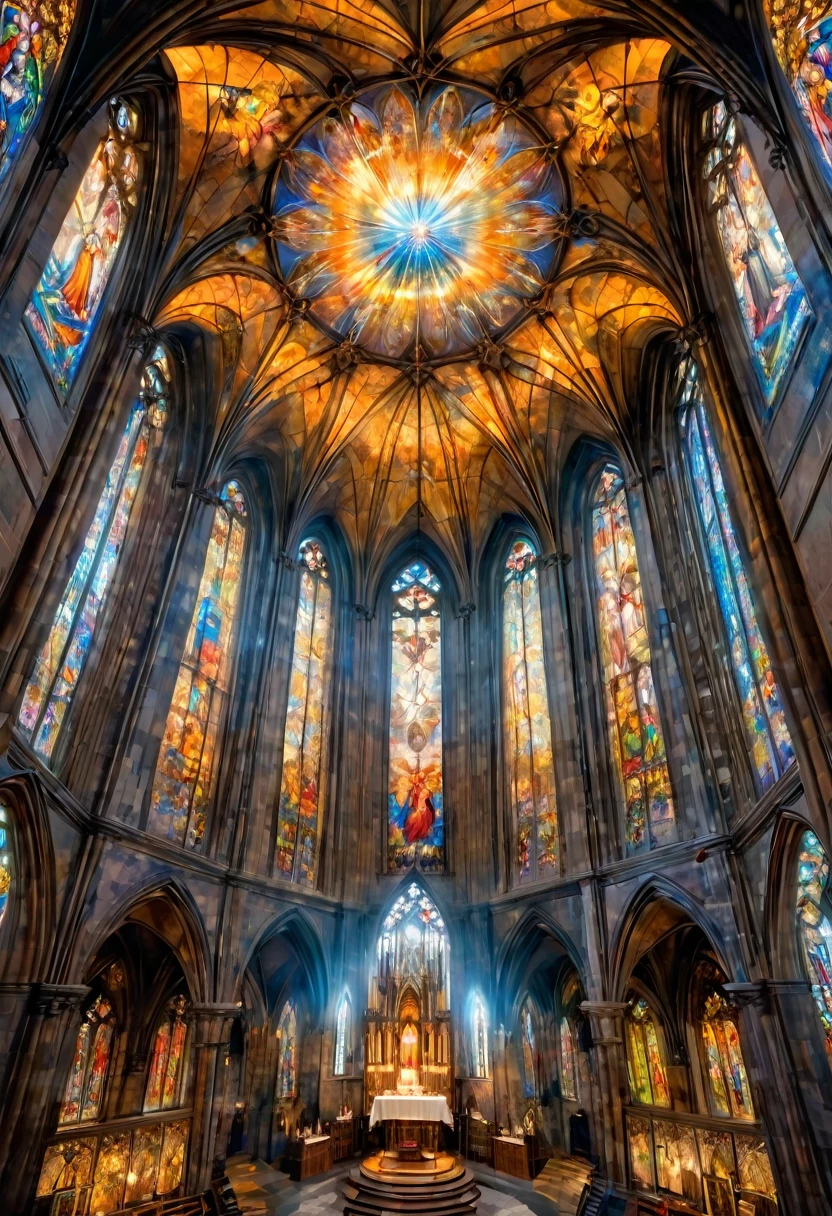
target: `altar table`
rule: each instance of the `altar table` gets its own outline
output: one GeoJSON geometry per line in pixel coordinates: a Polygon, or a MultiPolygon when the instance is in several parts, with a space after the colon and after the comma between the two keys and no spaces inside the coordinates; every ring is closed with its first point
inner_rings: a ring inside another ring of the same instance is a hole
{"type": "Polygon", "coordinates": [[[378,1095],[373,1102],[370,1114],[370,1128],[379,1123],[383,1123],[385,1128],[385,1147],[389,1151],[417,1144],[422,1148],[435,1152],[438,1150],[440,1122],[453,1128],[453,1118],[444,1095],[378,1095]]]}
{"type": "Polygon", "coordinates": [[[379,1122],[396,1121],[444,1123],[453,1128],[453,1118],[446,1099],[443,1095],[410,1095],[393,1094],[376,1096],[371,1107],[370,1118],[370,1129],[379,1122]]]}

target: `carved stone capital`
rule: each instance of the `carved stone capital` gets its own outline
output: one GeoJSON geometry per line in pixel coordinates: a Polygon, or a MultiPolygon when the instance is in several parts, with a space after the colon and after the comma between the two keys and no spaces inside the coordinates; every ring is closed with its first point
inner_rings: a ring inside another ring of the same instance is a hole
{"type": "Polygon", "coordinates": [[[465,620],[470,618],[476,610],[476,606],[473,602],[469,601],[459,606],[455,614],[455,619],[459,620],[460,619],[465,620]]]}
{"type": "Polygon", "coordinates": [[[623,1045],[623,1016],[629,1006],[624,1002],[598,1002],[586,1001],[581,1003],[580,1008],[583,1013],[589,1017],[592,1029],[593,1044],[602,1047],[617,1047],[623,1045]]]}
{"type": "Polygon", "coordinates": [[[65,1012],[78,1009],[90,993],[90,988],[86,985],[60,985],[43,983],[33,985],[29,1000],[30,1011],[41,1016],[56,1016],[65,1012]]]}
{"type": "Polygon", "coordinates": [[[766,1008],[768,1003],[767,981],[755,981],[754,982],[726,984],[722,986],[730,1002],[738,1009],[753,1008],[763,1012],[766,1008]]]}
{"type": "Polygon", "coordinates": [[[374,612],[372,608],[366,605],[359,603],[355,603],[353,606],[357,618],[366,622],[371,622],[374,618],[374,612]]]}

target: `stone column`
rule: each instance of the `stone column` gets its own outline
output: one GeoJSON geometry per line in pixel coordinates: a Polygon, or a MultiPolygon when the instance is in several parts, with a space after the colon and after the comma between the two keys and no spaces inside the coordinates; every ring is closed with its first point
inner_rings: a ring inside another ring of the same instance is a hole
{"type": "Polygon", "coordinates": [[[54,1128],[75,1048],[80,1008],[90,989],[84,985],[37,984],[4,986],[4,994],[11,988],[29,989],[25,1010],[9,1054],[9,1065],[6,1076],[6,1094],[0,1122],[0,1176],[3,1180],[3,1207],[10,1212],[25,1212],[32,1198],[40,1168],[43,1140],[54,1128]]]}
{"type": "Polygon", "coordinates": [[[193,1030],[195,1034],[194,1065],[193,1117],[187,1191],[191,1194],[206,1190],[210,1186],[215,1155],[225,1158],[225,1146],[222,1140],[223,1135],[226,1073],[225,1063],[233,1020],[240,1015],[240,1007],[235,1004],[197,1004],[192,1007],[193,1030]]]}
{"type": "Polygon", "coordinates": [[[627,1154],[623,1106],[629,1100],[623,1027],[623,1016],[628,1006],[624,1002],[586,1001],[579,1006],[589,1019],[592,1036],[598,1091],[596,1100],[601,1105],[596,1114],[596,1127],[600,1130],[602,1138],[598,1148],[609,1179],[619,1185],[627,1185],[627,1154]]]}
{"type": "Polygon", "coordinates": [[[729,984],[724,986],[725,992],[739,1011],[743,1056],[758,1117],[762,1118],[778,1187],[780,1206],[784,1212],[810,1216],[828,1216],[830,1209],[810,1146],[814,1138],[812,1129],[808,1124],[789,1045],[790,1033],[780,1018],[780,1009],[799,997],[802,987],[804,998],[808,993],[808,984],[797,982],[758,981],[753,983],[729,984]]]}

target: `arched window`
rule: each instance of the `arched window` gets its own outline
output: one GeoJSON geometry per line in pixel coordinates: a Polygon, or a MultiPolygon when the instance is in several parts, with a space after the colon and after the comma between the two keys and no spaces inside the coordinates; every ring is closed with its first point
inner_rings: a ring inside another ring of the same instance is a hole
{"type": "Polygon", "coordinates": [[[667,1108],[671,1107],[671,1098],[657,1029],[652,1012],[644,999],[635,999],[630,1002],[625,1019],[627,1044],[628,1068],[632,1100],[639,1103],[667,1108]]]}
{"type": "Polygon", "coordinates": [[[754,1119],[754,1111],[737,1028],[733,1013],[724,998],[714,989],[705,995],[701,1023],[711,1100],[714,1112],[718,1115],[740,1119],[754,1119]]]}
{"type": "Polygon", "coordinates": [[[94,1121],[99,1118],[104,1096],[105,1085],[109,1068],[115,1027],[115,1020],[112,1007],[104,997],[97,997],[88,1008],[81,1022],[77,1038],[74,1057],[59,1117],[60,1125],[94,1121]]]}
{"type": "Polygon", "coordinates": [[[832,65],[832,16],[828,4],[784,3],[780,0],[765,0],[764,5],[776,55],[816,143],[820,156],[820,161],[828,179],[832,182],[832,65]]]}
{"type": "Polygon", "coordinates": [[[832,1061],[832,904],[829,893],[829,861],[817,837],[812,831],[806,831],[801,838],[798,863],[797,918],[798,934],[804,963],[822,1026],[827,1053],[832,1061]]]}
{"type": "Polygon", "coordinates": [[[99,145],[63,223],[25,313],[32,335],[57,388],[66,393],[74,380],[85,349],[96,325],[116,257],[136,208],[140,161],[136,146],[140,118],[127,102],[115,99],[111,102],[108,134],[99,145]]]}
{"type": "Polygon", "coordinates": [[[473,1002],[472,1025],[472,1044],[473,1076],[483,1078],[487,1078],[489,1074],[488,1065],[487,1020],[484,1003],[480,995],[476,994],[473,1002]]]}
{"type": "Polygon", "coordinates": [[[529,542],[521,539],[513,544],[506,563],[503,592],[503,638],[504,728],[511,806],[514,820],[516,873],[521,883],[557,874],[559,867],[559,846],[554,767],[546,674],[544,661],[542,624],[536,552],[529,542]]]}
{"type": "Polygon", "coordinates": [[[414,561],[393,582],[388,805],[388,870],[399,871],[412,867],[418,858],[422,870],[442,871],[445,860],[442,765],[442,706],[440,582],[422,561],[414,561]]]}
{"type": "Polygon", "coordinates": [[[327,711],[327,700],[332,644],[332,598],[327,562],[318,542],[309,538],[300,545],[299,559],[302,569],[295,628],[291,676],[284,739],[283,762],[276,845],[276,871],[281,876],[311,885],[315,882],[320,819],[327,711]]]}
{"type": "Polygon", "coordinates": [[[162,740],[151,797],[150,830],[194,848],[199,846],[204,834],[207,811],[213,791],[216,752],[232,670],[237,616],[246,537],[246,506],[239,484],[231,480],[224,488],[216,507],[198,596],[162,740]]]}
{"type": "Polygon", "coordinates": [[[339,1076],[346,1075],[348,1062],[350,1058],[351,1022],[351,1005],[348,997],[345,993],[339,1004],[336,1019],[335,1049],[334,1062],[334,1075],[339,1076]]]}
{"type": "Polygon", "coordinates": [[[2,926],[8,905],[14,867],[10,819],[10,812],[4,801],[0,798],[0,926],[2,926]]]}
{"type": "Polygon", "coordinates": [[[291,1001],[286,1001],[280,1016],[277,1031],[278,1056],[277,1095],[278,1100],[295,1098],[297,1086],[297,1062],[296,1057],[297,1011],[295,1004],[291,1001]]]}
{"type": "Polygon", "coordinates": [[[806,325],[812,315],[807,295],[742,135],[739,120],[722,101],[704,113],[703,127],[706,149],[703,173],[707,183],[709,208],[716,214],[716,225],[765,400],[764,423],[769,417],[806,325]]]}
{"type": "Polygon", "coordinates": [[[70,34],[77,0],[28,0],[25,4],[19,1],[5,5],[0,22],[0,61],[3,65],[2,120],[0,131],[0,183],[6,177],[29,131],[36,122],[70,34]]]}
{"type": "Polygon", "coordinates": [[[18,717],[18,729],[46,761],[50,760],[83,671],[105,600],[112,584],[124,544],[132,512],[154,437],[164,424],[167,415],[169,376],[166,352],[159,346],[144,371],[139,396],[133,407],[81,551],[57,609],[49,632],[24,693],[18,717]]]}
{"type": "Polygon", "coordinates": [[[521,1008],[520,1017],[521,1043],[523,1070],[523,1091],[524,1097],[535,1097],[537,1092],[535,1060],[536,1056],[534,1026],[533,1017],[530,1004],[527,1000],[521,1008]]]}
{"type": "Polygon", "coordinates": [[[561,1017],[559,1026],[561,1094],[562,1098],[570,1100],[577,1100],[578,1095],[577,1086],[577,1063],[574,1032],[568,1017],[561,1017]]]}
{"type": "Polygon", "coordinates": [[[673,834],[675,817],[664,741],[651,666],[651,653],[635,542],[622,475],[617,467],[608,463],[599,479],[593,503],[592,536],[598,627],[608,721],[613,756],[625,808],[625,835],[628,854],[663,843],[673,834]]]}
{"type": "Polygon", "coordinates": [[[184,1066],[187,1035],[186,1009],[188,1004],[183,994],[171,1001],[156,1031],[150,1063],[144,1105],[145,1112],[171,1109],[181,1105],[181,1094],[185,1070],[184,1066]]]}
{"type": "Polygon", "coordinates": [[[767,789],[795,758],[778,690],[758,623],[750,586],[734,532],[718,454],[712,436],[695,364],[691,361],[684,380],[681,422],[694,493],[706,542],[710,568],[728,640],[731,665],[742,706],[744,723],[753,758],[756,775],[763,790],[767,789]]]}

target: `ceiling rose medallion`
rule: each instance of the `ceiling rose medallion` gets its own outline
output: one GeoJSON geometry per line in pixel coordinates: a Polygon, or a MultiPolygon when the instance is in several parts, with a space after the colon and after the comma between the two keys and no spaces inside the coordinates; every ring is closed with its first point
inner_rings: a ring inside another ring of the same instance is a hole
{"type": "Polygon", "coordinates": [[[396,359],[442,358],[462,354],[510,326],[541,293],[554,269],[559,242],[557,221],[563,200],[561,180],[539,135],[519,117],[472,90],[442,86],[421,100],[405,86],[388,85],[372,90],[315,123],[282,163],[274,200],[276,246],[280,270],[293,297],[308,300],[310,313],[324,328],[378,356],[396,359]]]}

